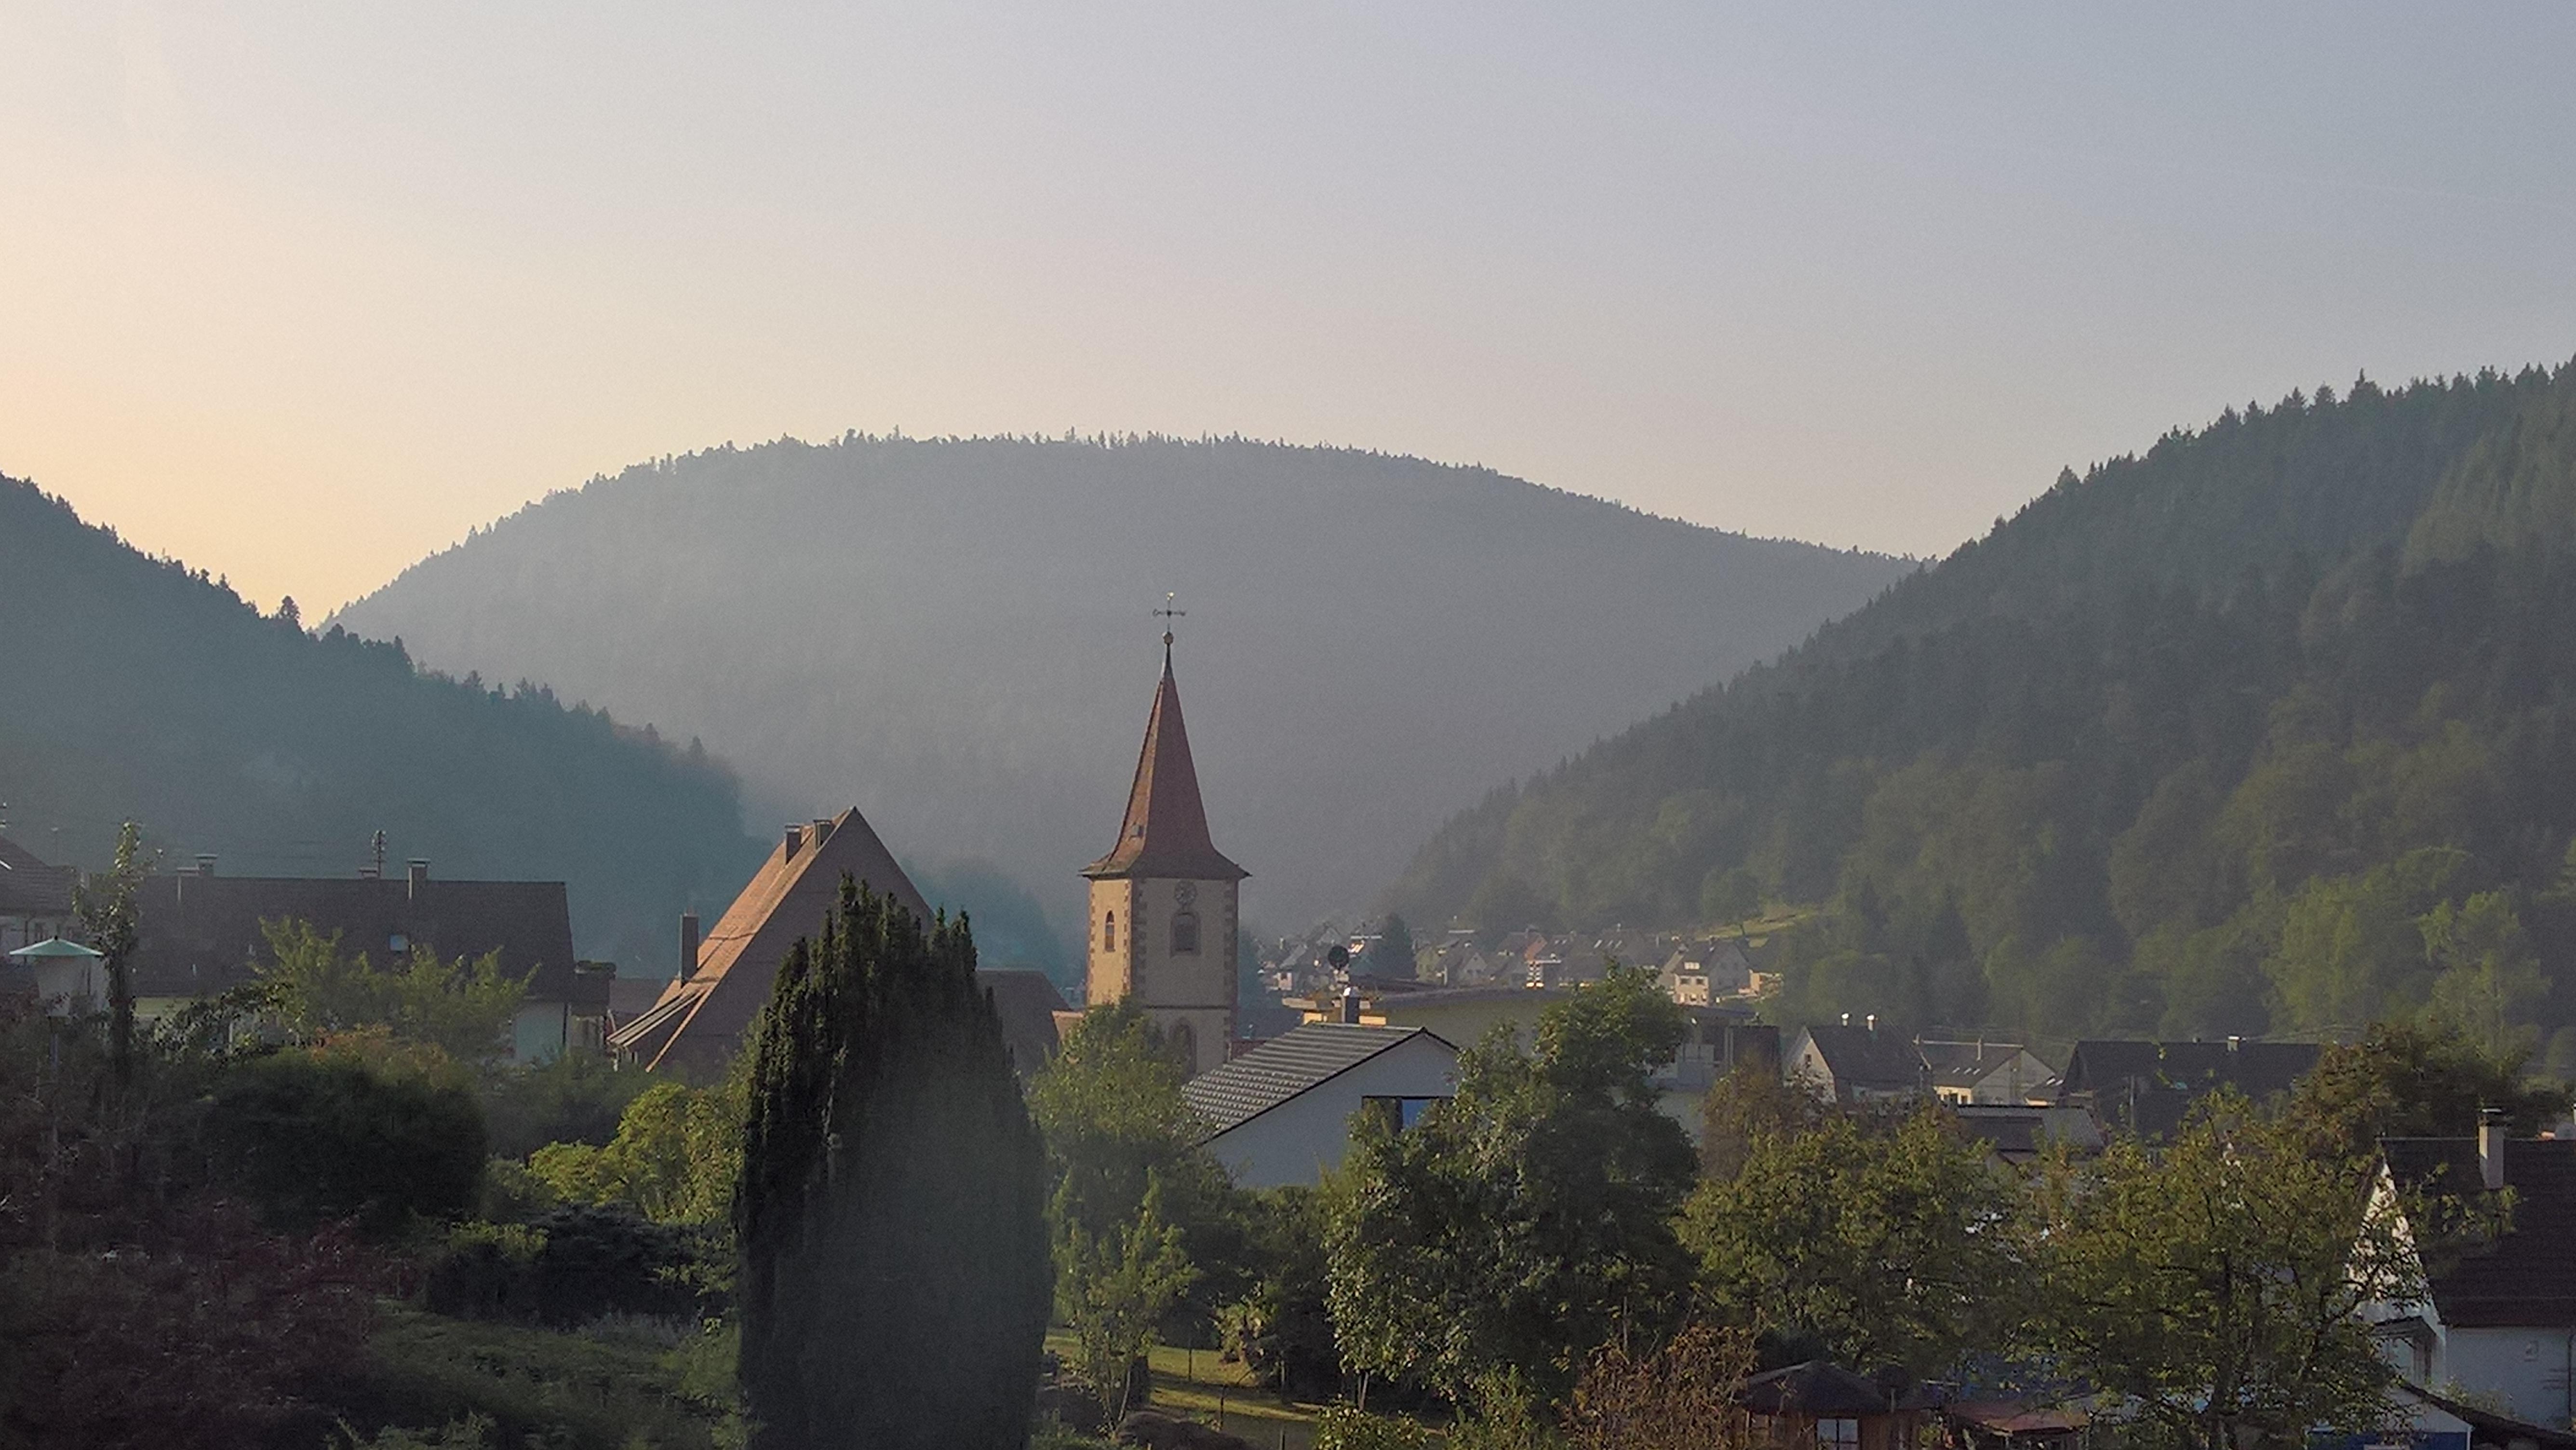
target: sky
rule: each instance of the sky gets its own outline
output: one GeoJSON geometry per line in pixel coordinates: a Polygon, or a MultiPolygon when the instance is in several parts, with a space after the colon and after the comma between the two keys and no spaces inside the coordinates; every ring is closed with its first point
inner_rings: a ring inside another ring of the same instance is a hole
{"type": "Polygon", "coordinates": [[[33,479],[139,545],[223,575],[263,606],[292,593],[311,619],[528,500],[640,459],[786,434],[1209,433],[1351,445],[1467,463],[1725,528],[1917,555],[1941,554],[2076,467],[2257,397],[2576,357],[2576,6],[2325,5],[1268,3],[807,5],[477,0],[191,4],[0,0],[0,472],[33,479]]]}

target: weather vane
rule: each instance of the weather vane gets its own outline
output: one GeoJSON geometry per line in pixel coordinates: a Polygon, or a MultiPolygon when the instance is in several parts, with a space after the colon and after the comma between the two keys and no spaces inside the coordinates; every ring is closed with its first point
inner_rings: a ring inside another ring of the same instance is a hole
{"type": "MultiPolygon", "coordinates": [[[[1152,611],[1155,617],[1171,620],[1186,616],[1186,612],[1176,608],[1176,591],[1167,591],[1166,606],[1152,611]]],[[[1174,634],[1167,624],[1162,640],[1168,652],[1174,643],[1174,634]]]]}

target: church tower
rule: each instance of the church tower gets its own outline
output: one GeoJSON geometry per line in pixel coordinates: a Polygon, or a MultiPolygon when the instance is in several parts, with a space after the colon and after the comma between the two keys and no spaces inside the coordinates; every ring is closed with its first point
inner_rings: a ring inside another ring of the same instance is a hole
{"type": "Polygon", "coordinates": [[[1165,664],[1146,730],[1140,760],[1115,849],[1082,870],[1090,882],[1087,999],[1092,1005],[1131,999],[1145,1010],[1195,1075],[1226,1061],[1235,1028],[1237,996],[1236,951],[1239,883],[1249,874],[1216,850],[1211,840],[1172,671],[1170,633],[1165,633],[1165,664]]]}

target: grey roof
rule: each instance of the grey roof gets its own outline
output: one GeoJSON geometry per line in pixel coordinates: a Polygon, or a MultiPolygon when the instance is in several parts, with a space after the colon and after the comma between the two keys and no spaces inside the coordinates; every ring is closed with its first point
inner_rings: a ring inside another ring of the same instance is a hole
{"type": "Polygon", "coordinates": [[[1829,1025],[1806,1028],[1805,1035],[1819,1051],[1838,1091],[1862,1088],[1880,1091],[1917,1091],[1927,1083],[1928,1069],[1910,1039],[1893,1029],[1882,1031],[1866,1027],[1829,1025]]]}
{"type": "Polygon", "coordinates": [[[262,922],[302,920],[323,933],[342,933],[341,950],[352,958],[364,952],[379,967],[402,956],[411,944],[427,945],[445,958],[474,958],[498,950],[503,974],[528,981],[533,1001],[570,1001],[575,995],[575,964],[566,888],[563,882],[385,878],[252,878],[187,874],[146,876],[137,892],[138,942],[131,968],[137,997],[207,996],[251,979],[253,962],[269,958],[262,922]]]}
{"type": "MultiPolygon", "coordinates": [[[[2515,1193],[2509,1225],[2500,1235],[2459,1252],[2453,1261],[2435,1264],[2426,1284],[2444,1322],[2454,1327],[2561,1327],[2576,1319],[2576,1140],[2512,1139],[2503,1145],[2505,1182],[2515,1193]]],[[[2379,1145],[2397,1185],[2431,1197],[2483,1198],[2476,1138],[2387,1138],[2379,1145]]]]}
{"type": "Polygon", "coordinates": [[[51,866],[5,836],[0,836],[0,916],[21,917],[62,917],[71,915],[73,888],[78,874],[73,868],[51,866]]]}
{"type": "Polygon", "coordinates": [[[1182,1091],[1189,1106],[1207,1120],[1213,1132],[1224,1132],[1419,1035],[1447,1047],[1451,1045],[1425,1028],[1308,1022],[1188,1081],[1182,1091]]]}

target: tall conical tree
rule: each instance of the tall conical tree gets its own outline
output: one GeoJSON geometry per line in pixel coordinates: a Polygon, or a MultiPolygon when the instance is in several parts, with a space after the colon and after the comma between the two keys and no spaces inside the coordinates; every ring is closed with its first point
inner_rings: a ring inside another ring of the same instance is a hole
{"type": "Polygon", "coordinates": [[[901,905],[848,883],[818,939],[790,951],[758,1028],[736,1213],[743,1260],[741,1377],[760,1450],[861,1446],[874,1450],[1018,1450],[1025,1444],[1052,1282],[1043,1213],[1045,1170],[1041,1140],[1027,1117],[994,1008],[974,982],[975,951],[965,918],[923,924],[901,905]]]}

